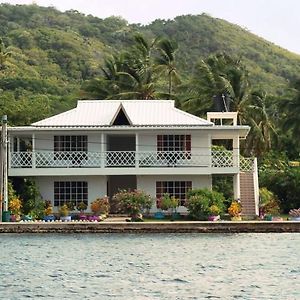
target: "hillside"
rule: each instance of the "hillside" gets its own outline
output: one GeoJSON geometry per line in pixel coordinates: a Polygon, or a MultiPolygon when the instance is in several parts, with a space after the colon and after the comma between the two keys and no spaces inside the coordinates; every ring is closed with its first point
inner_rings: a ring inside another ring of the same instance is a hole
{"type": "Polygon", "coordinates": [[[0,34],[6,47],[6,51],[12,53],[5,63],[5,68],[0,69],[0,106],[1,114],[8,114],[12,124],[28,124],[39,119],[72,107],[80,96],[80,88],[83,82],[98,75],[105,56],[115,51],[126,48],[131,44],[134,33],[141,32],[147,37],[166,36],[177,41],[179,49],[177,55],[178,68],[183,78],[188,78],[193,70],[196,61],[214,53],[225,51],[229,54],[241,56],[250,71],[250,76],[255,84],[263,87],[271,93],[280,94],[282,89],[300,73],[300,56],[289,52],[237,26],[223,20],[213,18],[206,15],[190,16],[180,16],[172,20],[157,20],[149,25],[129,24],[123,19],[116,17],[101,19],[90,15],[86,16],[76,11],[60,12],[53,8],[45,8],[34,5],[20,5],[14,6],[6,4],[0,4],[0,34]]]}

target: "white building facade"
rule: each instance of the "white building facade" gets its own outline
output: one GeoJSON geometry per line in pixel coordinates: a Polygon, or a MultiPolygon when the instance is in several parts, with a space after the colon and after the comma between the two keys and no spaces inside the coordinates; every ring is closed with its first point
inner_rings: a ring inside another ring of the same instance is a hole
{"type": "MultiPolygon", "coordinates": [[[[177,109],[172,100],[83,100],[78,102],[76,108],[25,127],[12,127],[8,128],[9,140],[9,177],[28,177],[34,179],[44,200],[50,200],[55,208],[70,200],[76,203],[83,201],[89,204],[97,198],[107,195],[111,197],[121,189],[138,189],[150,194],[155,199],[160,198],[165,192],[180,199],[179,211],[186,211],[184,206],[189,189],[211,187],[213,174],[233,176],[234,198],[241,199],[241,172],[257,173],[255,169],[255,160],[241,157],[239,151],[239,140],[245,138],[249,130],[249,126],[237,126],[235,113],[210,113],[207,121],[177,109]],[[230,140],[232,145],[231,150],[214,150],[213,140],[230,140]],[[212,119],[232,119],[231,125],[214,125],[212,119]]],[[[257,214],[257,196],[254,195],[252,214],[257,214]]],[[[254,175],[253,185],[257,191],[258,186],[254,175]]],[[[154,199],[153,212],[156,208],[156,203],[154,199]]]]}

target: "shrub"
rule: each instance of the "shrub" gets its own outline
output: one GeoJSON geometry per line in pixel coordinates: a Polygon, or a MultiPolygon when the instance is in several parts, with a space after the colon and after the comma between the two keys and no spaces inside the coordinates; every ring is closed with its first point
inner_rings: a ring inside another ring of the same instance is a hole
{"type": "Polygon", "coordinates": [[[48,216],[53,214],[53,210],[52,206],[51,201],[47,200],[45,202],[45,206],[44,213],[47,217],[48,216]]]}
{"type": "Polygon", "coordinates": [[[221,193],[207,189],[196,189],[198,190],[193,190],[189,192],[187,204],[187,208],[190,216],[194,219],[199,220],[206,220],[209,215],[218,211],[220,215],[223,213],[225,208],[224,204],[225,200],[224,196],[221,193]]]}
{"type": "Polygon", "coordinates": [[[109,199],[106,195],[105,197],[95,199],[91,204],[91,208],[92,212],[96,215],[104,214],[108,214],[109,212],[110,207],[109,203],[109,199]]]}
{"type": "Polygon", "coordinates": [[[146,209],[150,209],[152,205],[153,201],[150,195],[147,195],[145,192],[137,190],[132,191],[122,190],[113,196],[115,202],[120,204],[120,205],[119,209],[123,210],[127,213],[133,216],[136,215],[140,214],[146,209]]]}
{"type": "Polygon", "coordinates": [[[277,198],[274,194],[274,193],[268,190],[267,188],[263,187],[259,189],[260,203],[260,207],[261,207],[264,214],[276,215],[280,213],[280,209],[279,202],[277,198]]]}

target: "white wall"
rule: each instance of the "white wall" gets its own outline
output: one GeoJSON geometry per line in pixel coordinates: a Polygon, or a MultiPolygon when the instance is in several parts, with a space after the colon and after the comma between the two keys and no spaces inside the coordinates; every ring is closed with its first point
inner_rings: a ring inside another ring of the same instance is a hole
{"type": "MultiPolygon", "coordinates": [[[[107,193],[107,181],[106,176],[90,176],[86,177],[80,176],[76,176],[66,177],[59,176],[55,177],[38,177],[34,179],[38,186],[43,199],[46,200],[50,200],[54,206],[54,181],[88,181],[88,202],[89,204],[97,198],[105,196],[107,193]]],[[[88,204],[88,212],[91,210],[88,204]]],[[[55,212],[56,208],[53,206],[55,212]]]]}
{"type": "MultiPolygon", "coordinates": [[[[156,198],[156,181],[192,181],[192,187],[193,189],[202,188],[211,188],[212,186],[212,179],[210,175],[176,175],[170,176],[166,175],[160,176],[152,176],[145,175],[141,176],[137,176],[137,189],[145,191],[146,193],[150,195],[154,198],[156,198]]],[[[178,208],[178,212],[186,212],[186,208],[182,206],[178,208]]],[[[158,209],[156,209],[156,204],[154,203],[153,207],[150,212],[154,212],[158,209]]]]}

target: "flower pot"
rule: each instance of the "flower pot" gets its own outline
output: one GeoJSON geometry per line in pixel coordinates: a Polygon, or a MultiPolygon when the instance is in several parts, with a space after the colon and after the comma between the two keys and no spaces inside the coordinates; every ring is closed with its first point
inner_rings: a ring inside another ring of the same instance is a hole
{"type": "Polygon", "coordinates": [[[265,215],[264,220],[267,221],[272,221],[273,217],[272,215],[265,215]]]}
{"type": "Polygon", "coordinates": [[[82,214],[79,215],[79,220],[82,221],[86,221],[88,218],[86,215],[82,214]]]}
{"type": "Polygon", "coordinates": [[[62,222],[70,222],[71,220],[71,216],[61,216],[60,219],[62,222]]]}
{"type": "Polygon", "coordinates": [[[208,216],[208,221],[216,221],[220,220],[220,216],[218,215],[210,215],[212,216],[208,216]]]}
{"type": "Polygon", "coordinates": [[[44,216],[43,220],[46,222],[50,222],[55,220],[55,216],[53,215],[46,215],[48,216],[44,216]]]}
{"type": "Polygon", "coordinates": [[[180,213],[176,212],[173,212],[171,216],[171,219],[174,220],[179,220],[181,217],[180,213]]]}
{"type": "Polygon", "coordinates": [[[159,211],[155,213],[154,216],[155,219],[164,219],[165,217],[164,213],[160,211],[159,211]]]}
{"type": "Polygon", "coordinates": [[[230,220],[235,221],[242,221],[242,217],[240,216],[234,216],[230,218],[232,219],[230,220]]]}
{"type": "Polygon", "coordinates": [[[91,215],[93,216],[88,216],[88,220],[93,222],[98,221],[96,222],[100,221],[100,217],[95,215],[91,215]]]}
{"type": "Polygon", "coordinates": [[[296,217],[292,217],[292,220],[295,221],[300,221],[300,216],[296,217]]]}

